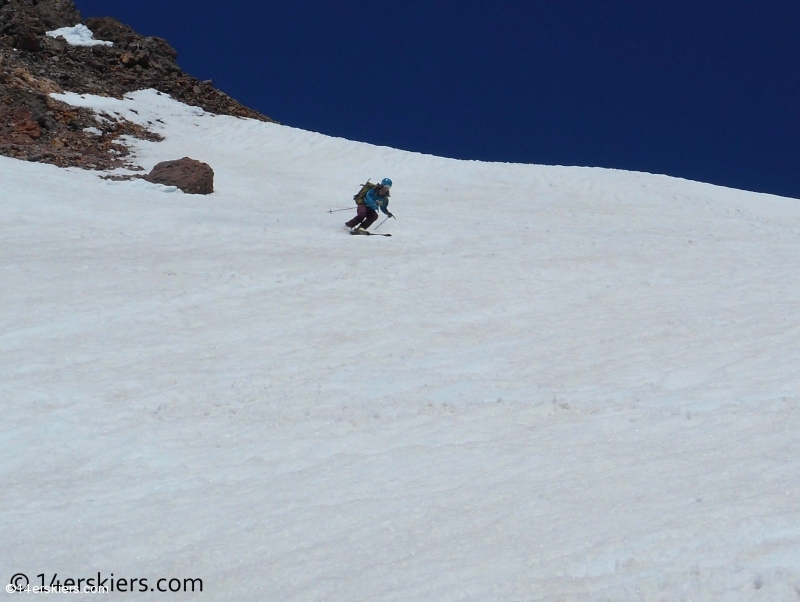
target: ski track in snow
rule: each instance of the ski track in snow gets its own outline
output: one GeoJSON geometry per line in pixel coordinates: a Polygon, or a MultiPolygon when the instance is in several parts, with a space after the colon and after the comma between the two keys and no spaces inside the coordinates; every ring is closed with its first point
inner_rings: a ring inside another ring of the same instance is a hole
{"type": "Polygon", "coordinates": [[[131,141],[142,166],[189,155],[214,167],[216,193],[205,198],[142,182],[107,182],[90,173],[0,158],[0,308],[0,395],[3,411],[0,513],[0,579],[21,572],[33,575],[203,578],[205,600],[796,600],[800,597],[800,500],[797,433],[800,426],[800,202],[655,175],[611,170],[454,161],[332,138],[277,125],[212,115],[146,90],[123,100],[69,94],[60,98],[146,124],[166,137],[162,143],[131,141]],[[394,237],[348,237],[340,226],[351,214],[326,211],[349,206],[359,182],[386,176],[394,178],[391,210],[398,216],[381,227],[394,237]]]}

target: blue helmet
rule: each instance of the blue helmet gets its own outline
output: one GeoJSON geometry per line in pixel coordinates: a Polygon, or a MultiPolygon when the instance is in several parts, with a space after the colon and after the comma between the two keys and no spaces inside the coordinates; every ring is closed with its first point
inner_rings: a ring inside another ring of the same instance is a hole
{"type": "Polygon", "coordinates": [[[389,178],[385,178],[381,181],[381,185],[386,187],[391,188],[392,184],[392,180],[389,178]]]}

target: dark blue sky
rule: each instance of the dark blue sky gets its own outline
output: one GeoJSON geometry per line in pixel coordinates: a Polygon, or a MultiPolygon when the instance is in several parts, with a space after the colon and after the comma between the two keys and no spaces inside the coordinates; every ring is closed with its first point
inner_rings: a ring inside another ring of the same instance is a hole
{"type": "Polygon", "coordinates": [[[208,80],[240,101],[285,124],[350,139],[457,158],[549,164],[600,166],[653,172],[800,198],[800,3],[796,0],[681,0],[417,1],[390,2],[351,0],[327,3],[317,1],[195,0],[75,0],[84,16],[114,16],[143,34],[165,37],[179,52],[178,61],[187,73],[208,80]]]}

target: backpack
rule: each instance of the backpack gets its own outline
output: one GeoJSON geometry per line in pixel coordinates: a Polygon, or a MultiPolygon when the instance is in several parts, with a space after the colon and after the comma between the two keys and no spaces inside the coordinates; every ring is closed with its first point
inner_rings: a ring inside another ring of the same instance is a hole
{"type": "MultiPolygon", "coordinates": [[[[353,197],[357,205],[360,205],[364,203],[364,199],[366,195],[370,190],[374,189],[378,189],[382,187],[382,184],[378,183],[373,183],[369,180],[364,184],[362,184],[360,189],[358,193],[353,197]]],[[[390,193],[386,193],[386,198],[388,199],[390,193]]]]}
{"type": "Polygon", "coordinates": [[[364,184],[362,185],[359,191],[353,198],[358,206],[364,203],[364,199],[367,193],[372,189],[380,186],[380,184],[373,184],[369,180],[364,184]]]}

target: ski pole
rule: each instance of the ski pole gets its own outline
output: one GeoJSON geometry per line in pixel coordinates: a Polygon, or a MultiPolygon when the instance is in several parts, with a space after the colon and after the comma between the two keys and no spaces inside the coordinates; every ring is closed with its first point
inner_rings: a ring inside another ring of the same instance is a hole
{"type": "Polygon", "coordinates": [[[393,215],[391,215],[384,219],[375,229],[376,230],[391,217],[392,218],[396,220],[395,216],[393,215]]]}
{"type": "Polygon", "coordinates": [[[344,209],[329,210],[328,212],[329,214],[334,212],[347,211],[352,209],[350,208],[342,208],[344,209]]]}

